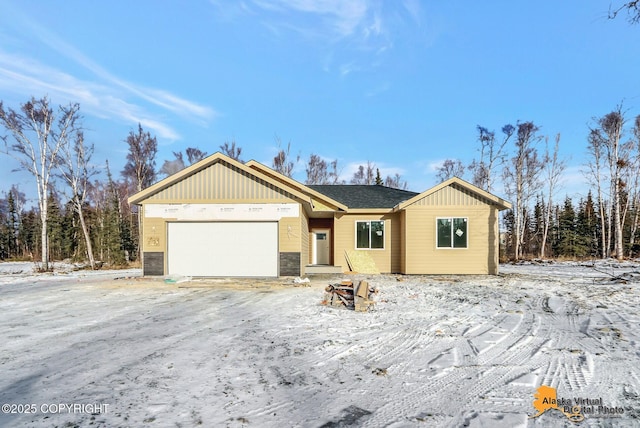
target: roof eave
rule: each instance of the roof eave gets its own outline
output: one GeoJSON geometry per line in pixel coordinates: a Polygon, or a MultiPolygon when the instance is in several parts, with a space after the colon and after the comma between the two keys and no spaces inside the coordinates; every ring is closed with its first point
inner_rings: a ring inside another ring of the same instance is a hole
{"type": "Polygon", "coordinates": [[[233,159],[219,152],[216,152],[210,156],[180,171],[129,197],[127,202],[131,205],[140,205],[146,199],[178,182],[217,162],[222,161],[226,162],[252,175],[278,187],[282,188],[289,193],[312,206],[312,201],[310,196],[289,186],[283,185],[272,177],[233,159]]]}
{"type": "Polygon", "coordinates": [[[300,191],[328,203],[336,208],[336,211],[347,211],[349,207],[331,198],[324,194],[314,190],[301,183],[274,170],[254,160],[250,160],[245,165],[255,170],[259,170],[265,174],[271,176],[276,177],[290,186],[294,186],[300,189],[300,191]]]}

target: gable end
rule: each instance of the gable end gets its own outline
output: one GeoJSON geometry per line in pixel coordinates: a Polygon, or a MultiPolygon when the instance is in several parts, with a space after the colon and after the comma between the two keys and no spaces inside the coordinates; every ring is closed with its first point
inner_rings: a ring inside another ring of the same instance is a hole
{"type": "Polygon", "coordinates": [[[294,199],[293,195],[276,186],[250,174],[242,169],[221,160],[170,186],[149,197],[148,201],[191,200],[286,200],[294,199]]]}
{"type": "Polygon", "coordinates": [[[483,197],[472,191],[455,183],[453,183],[448,186],[442,188],[414,202],[410,206],[466,206],[489,205],[493,205],[494,203],[488,199],[483,197]]]}

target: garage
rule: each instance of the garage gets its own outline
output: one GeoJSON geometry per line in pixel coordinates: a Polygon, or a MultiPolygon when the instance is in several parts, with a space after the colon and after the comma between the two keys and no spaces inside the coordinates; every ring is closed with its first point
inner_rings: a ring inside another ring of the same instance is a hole
{"type": "Polygon", "coordinates": [[[233,222],[225,221],[223,222],[167,222],[167,261],[169,274],[203,277],[278,277],[278,222],[233,222]]]}

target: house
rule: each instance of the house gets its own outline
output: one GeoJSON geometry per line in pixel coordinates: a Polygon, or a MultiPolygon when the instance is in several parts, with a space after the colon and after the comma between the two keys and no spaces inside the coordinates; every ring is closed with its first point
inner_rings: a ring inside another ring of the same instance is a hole
{"type": "Polygon", "coordinates": [[[320,271],[344,272],[348,270],[346,252],[361,251],[370,256],[380,272],[411,274],[497,274],[499,246],[498,211],[512,208],[510,203],[458,178],[453,178],[420,193],[379,186],[340,185],[332,186],[306,185],[282,175],[255,161],[240,163],[220,153],[216,153],[130,197],[128,203],[139,205],[141,220],[141,246],[144,275],[176,274],[205,277],[261,277],[300,276],[320,271]]]}

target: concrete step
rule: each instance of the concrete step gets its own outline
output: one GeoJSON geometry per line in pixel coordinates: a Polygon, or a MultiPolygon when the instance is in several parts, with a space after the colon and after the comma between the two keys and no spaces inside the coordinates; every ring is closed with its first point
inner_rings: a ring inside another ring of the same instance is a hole
{"type": "Polygon", "coordinates": [[[305,275],[326,274],[342,274],[344,271],[342,266],[320,265],[307,265],[305,268],[305,275]]]}

